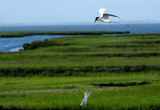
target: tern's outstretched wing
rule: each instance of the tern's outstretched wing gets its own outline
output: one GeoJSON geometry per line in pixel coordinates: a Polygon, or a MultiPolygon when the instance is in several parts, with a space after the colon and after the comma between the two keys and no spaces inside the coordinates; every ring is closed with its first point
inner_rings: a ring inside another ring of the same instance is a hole
{"type": "Polygon", "coordinates": [[[91,93],[93,89],[87,94],[87,99],[91,93]]]}
{"type": "Polygon", "coordinates": [[[115,15],[104,13],[103,16],[103,18],[108,19],[109,15],[110,16],[116,17],[121,18],[115,15]]]}
{"type": "Polygon", "coordinates": [[[101,8],[100,10],[99,8],[100,17],[103,17],[104,12],[108,9],[101,8]]]}

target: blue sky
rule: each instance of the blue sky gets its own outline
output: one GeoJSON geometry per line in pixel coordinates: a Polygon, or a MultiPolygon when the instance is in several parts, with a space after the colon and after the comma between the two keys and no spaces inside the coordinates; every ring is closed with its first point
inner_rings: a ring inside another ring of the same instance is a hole
{"type": "Polygon", "coordinates": [[[0,0],[0,23],[43,23],[41,24],[50,23],[70,23],[75,22],[73,23],[86,22],[93,22],[95,18],[95,17],[99,16],[98,8],[105,8],[107,9],[107,13],[111,13],[117,15],[121,17],[120,20],[123,21],[160,21],[160,13],[159,15],[160,8],[159,3],[160,5],[160,0],[0,0]]]}

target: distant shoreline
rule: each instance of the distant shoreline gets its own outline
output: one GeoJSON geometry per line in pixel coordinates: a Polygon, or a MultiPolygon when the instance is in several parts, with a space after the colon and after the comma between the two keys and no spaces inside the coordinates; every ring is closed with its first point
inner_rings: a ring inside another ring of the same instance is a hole
{"type": "Polygon", "coordinates": [[[131,33],[128,31],[122,32],[124,31],[10,31],[6,32],[7,31],[3,32],[0,32],[0,38],[10,37],[8,38],[15,37],[21,37],[35,35],[98,35],[113,34],[127,34],[131,33]]]}

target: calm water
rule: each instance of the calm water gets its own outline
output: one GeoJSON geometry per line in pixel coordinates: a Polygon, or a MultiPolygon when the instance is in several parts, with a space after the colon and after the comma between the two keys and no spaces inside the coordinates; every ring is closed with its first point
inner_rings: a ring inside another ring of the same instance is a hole
{"type": "MultiPolygon", "coordinates": [[[[96,24],[94,25],[64,25],[46,26],[0,26],[0,31],[129,31],[132,33],[160,33],[160,24],[106,24],[104,25],[96,24]]],[[[36,35],[34,36],[30,36],[15,38],[0,38],[0,52],[15,51],[19,51],[17,50],[22,49],[23,44],[26,43],[30,43],[37,40],[43,41],[41,40],[48,39],[58,37],[63,37],[60,35],[36,35]]]]}
{"type": "Polygon", "coordinates": [[[160,23],[158,24],[108,24],[102,25],[98,24],[92,25],[63,25],[47,26],[0,26],[0,31],[130,31],[132,33],[160,33],[160,23]]]}

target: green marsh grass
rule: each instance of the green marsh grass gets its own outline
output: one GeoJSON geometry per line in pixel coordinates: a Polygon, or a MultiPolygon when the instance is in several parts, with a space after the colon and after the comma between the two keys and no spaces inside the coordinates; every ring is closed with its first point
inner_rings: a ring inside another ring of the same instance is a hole
{"type": "Polygon", "coordinates": [[[20,106],[21,108],[44,109],[65,109],[63,108],[72,109],[81,109],[79,105],[83,97],[84,91],[89,91],[93,88],[93,91],[89,97],[87,105],[82,108],[87,109],[127,109],[136,107],[137,109],[139,108],[146,109],[150,109],[151,106],[155,107],[159,107],[160,99],[159,90],[160,90],[159,86],[160,78],[159,79],[160,74],[154,73],[155,74],[149,73],[144,73],[125,75],[127,74],[112,74],[107,76],[97,77],[93,76],[87,77],[10,77],[6,78],[4,77],[0,78],[0,105],[9,109],[9,105],[16,107],[20,106]],[[96,83],[94,84],[101,83],[107,83],[114,82],[112,83],[140,82],[145,81],[152,82],[148,85],[137,86],[119,87],[102,87],[92,86],[91,84],[96,83]],[[40,91],[42,90],[54,90],[51,92],[44,92],[28,93],[24,91],[40,91]]]}
{"type": "MultiPolygon", "coordinates": [[[[39,44],[33,45],[37,48],[29,48],[19,52],[14,52],[0,53],[0,108],[5,109],[11,109],[15,108],[24,109],[69,109],[67,110],[76,109],[86,109],[93,110],[106,109],[110,110],[114,109],[123,110],[148,110],[152,109],[156,110],[160,109],[160,93],[159,95],[160,87],[160,34],[141,34],[139,35],[119,35],[115,36],[93,35],[77,37],[69,37],[57,38],[44,41],[39,44]],[[86,106],[80,107],[80,103],[84,96],[84,91],[89,91],[93,89],[86,106]],[[133,83],[136,85],[123,87],[115,86],[94,86],[94,84],[118,84],[129,84],[133,83]],[[148,82],[144,85],[137,85],[144,82],[148,82]],[[41,45],[41,43],[45,43],[45,45],[41,45]]],[[[28,47],[34,43],[27,45],[28,47]]],[[[13,34],[9,33],[11,37],[13,34]]]]}
{"type": "Polygon", "coordinates": [[[160,43],[159,45],[160,37],[157,35],[130,35],[110,36],[106,36],[90,35],[90,36],[59,38],[44,41],[46,46],[42,45],[36,49],[12,53],[0,53],[0,66],[1,64],[0,70],[1,76],[21,76],[42,74],[43,75],[56,76],[58,72],[63,73],[63,77],[67,73],[66,75],[73,75],[72,72],[93,72],[98,69],[103,72],[124,72],[142,71],[160,70],[160,57],[159,59],[160,53],[160,43]],[[147,43],[151,41],[153,43],[147,43]],[[63,45],[67,43],[69,45],[63,45]]]}

